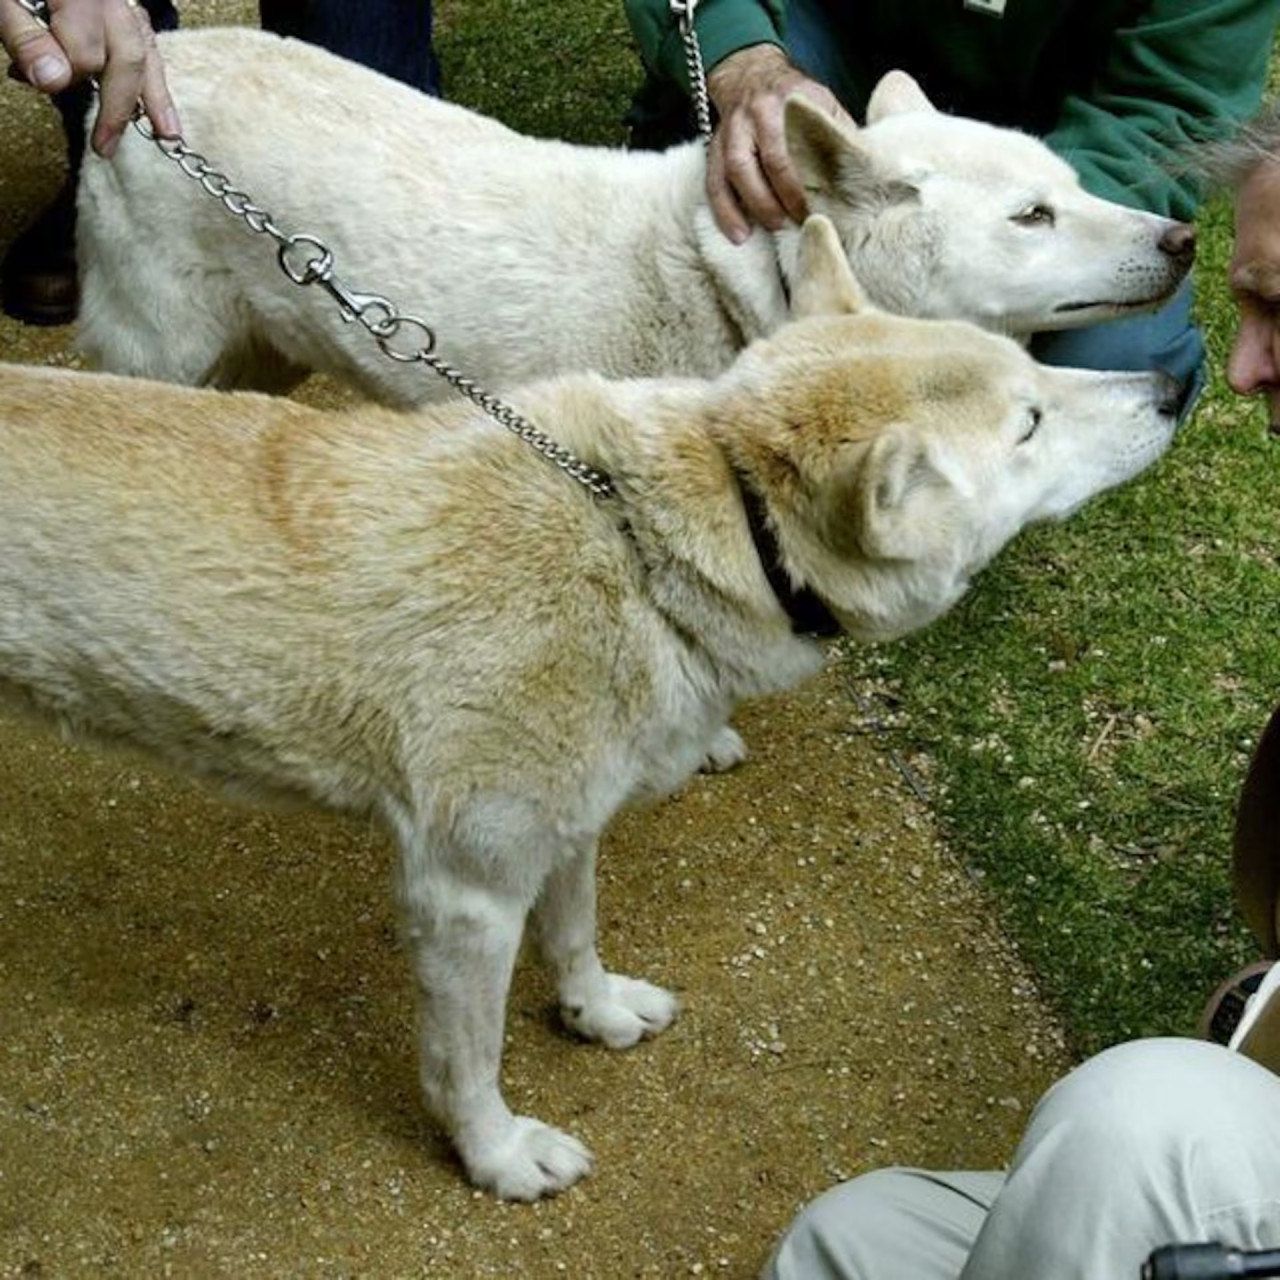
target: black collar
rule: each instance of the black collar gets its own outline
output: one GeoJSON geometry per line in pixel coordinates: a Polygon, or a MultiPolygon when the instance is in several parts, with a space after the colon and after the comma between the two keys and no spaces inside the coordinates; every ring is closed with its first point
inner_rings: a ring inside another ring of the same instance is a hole
{"type": "Polygon", "coordinates": [[[807,587],[794,588],[781,561],[780,548],[768,521],[764,502],[759,492],[742,472],[735,469],[749,530],[764,573],[781,607],[791,620],[793,633],[816,638],[825,638],[840,634],[840,624],[819,597],[807,587]]]}

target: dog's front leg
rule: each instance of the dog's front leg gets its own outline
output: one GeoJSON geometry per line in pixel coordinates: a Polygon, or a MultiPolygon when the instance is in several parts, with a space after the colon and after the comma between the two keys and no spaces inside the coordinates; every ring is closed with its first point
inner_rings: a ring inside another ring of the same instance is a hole
{"type": "Polygon", "coordinates": [[[748,756],[748,750],[742,738],[731,726],[726,724],[716,733],[700,767],[703,773],[716,773],[727,772],[745,761],[748,756]]]}
{"type": "Polygon", "coordinates": [[[505,1199],[532,1200],[564,1190],[591,1171],[592,1155],[575,1137],[528,1117],[511,1114],[500,1092],[500,1065],[508,990],[528,907],[527,899],[509,889],[478,885],[440,871],[406,870],[400,894],[416,987],[421,1084],[428,1107],[448,1131],[473,1182],[505,1199]]]}
{"type": "Polygon", "coordinates": [[[664,1030],[676,1016],[679,1004],[673,994],[648,982],[606,972],[596,950],[596,848],[593,842],[575,850],[548,877],[535,907],[535,920],[543,953],[555,974],[562,1018],[571,1031],[587,1039],[599,1041],[611,1048],[627,1048],[664,1030]]]}

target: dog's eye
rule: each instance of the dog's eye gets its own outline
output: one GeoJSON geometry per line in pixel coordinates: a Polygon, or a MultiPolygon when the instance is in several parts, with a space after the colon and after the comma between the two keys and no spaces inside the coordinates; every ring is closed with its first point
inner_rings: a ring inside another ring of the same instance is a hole
{"type": "Polygon", "coordinates": [[[1025,428],[1018,441],[1019,445],[1026,444],[1034,437],[1042,422],[1043,418],[1042,411],[1036,407],[1031,407],[1026,415],[1025,428]]]}
{"type": "Polygon", "coordinates": [[[1012,220],[1019,225],[1026,226],[1053,226],[1055,221],[1055,215],[1052,208],[1043,204],[1032,204],[1013,216],[1012,220]]]}

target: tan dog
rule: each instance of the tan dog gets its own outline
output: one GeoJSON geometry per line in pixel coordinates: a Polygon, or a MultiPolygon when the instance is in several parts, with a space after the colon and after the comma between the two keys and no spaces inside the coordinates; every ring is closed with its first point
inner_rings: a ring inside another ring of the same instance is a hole
{"type": "Polygon", "coordinates": [[[375,407],[331,415],[284,400],[0,365],[0,695],[99,740],[132,744],[243,793],[292,797],[384,818],[400,844],[399,897],[418,995],[422,1090],[476,1183],[504,1197],[530,1199],[568,1187],[590,1169],[591,1155],[571,1136],[508,1110],[498,1086],[507,988],[527,915],[532,914],[568,1026],[584,1037],[623,1048],[668,1026],[677,1010],[669,992],[604,970],[596,950],[594,858],[599,834],[623,803],[674,788],[692,772],[737,700],[790,686],[819,668],[821,648],[796,630],[785,607],[807,590],[854,636],[883,640],[929,622],[1027,520],[1060,516],[1159,457],[1174,429],[1160,378],[1041,369],[1013,342],[961,323],[901,320],[865,306],[827,222],[813,218],[804,233],[796,291],[797,322],[749,348],[720,379],[616,382],[584,374],[523,389],[517,407],[614,479],[617,497],[599,502],[478,411],[461,403],[403,414],[375,407]],[[775,548],[778,565],[763,564],[756,542],[775,548]]]}

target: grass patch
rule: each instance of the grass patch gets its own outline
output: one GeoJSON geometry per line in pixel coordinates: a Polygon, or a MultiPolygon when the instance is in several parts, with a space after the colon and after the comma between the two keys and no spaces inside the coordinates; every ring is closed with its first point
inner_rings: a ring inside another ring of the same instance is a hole
{"type": "MultiPolygon", "coordinates": [[[[1262,408],[1235,401],[1219,377],[1233,330],[1233,308],[1222,281],[1230,242],[1230,212],[1217,204],[1202,218],[1197,308],[1209,342],[1213,377],[1194,417],[1165,461],[1127,489],[1100,500],[1067,524],[1028,533],[977,581],[970,595],[951,616],[908,642],[847,654],[849,674],[884,710],[891,740],[929,776],[940,822],[955,851],[982,877],[1082,1053],[1130,1036],[1188,1031],[1210,986],[1254,951],[1233,906],[1229,869],[1233,808],[1250,750],[1280,690],[1280,499],[1276,496],[1280,446],[1265,438],[1262,408]]],[[[448,95],[528,133],[616,146],[639,65],[618,0],[551,6],[531,0],[446,0],[438,7],[438,45],[448,95]]]]}
{"type": "Polygon", "coordinates": [[[521,132],[587,144],[620,145],[626,140],[623,118],[642,73],[620,0],[579,0],[572,4],[550,6],[543,0],[445,0],[436,6],[436,42],[446,97],[497,118],[521,132]]]}
{"type": "Polygon", "coordinates": [[[1236,914],[1230,879],[1230,850],[1235,801],[1255,740],[1280,692],[1280,508],[1275,491],[1280,446],[1266,437],[1263,407],[1234,398],[1219,376],[1233,331],[1232,306],[1223,282],[1230,239],[1230,213],[1219,203],[1203,216],[1197,302],[1214,372],[1205,395],[1168,456],[1137,482],[1096,502],[1066,524],[1027,533],[987,571],[957,610],[920,636],[876,650],[846,651],[851,676],[889,711],[890,738],[933,778],[936,812],[953,847],[984,880],[1082,1053],[1136,1035],[1187,1032],[1212,984],[1256,949],[1236,914]]]}

